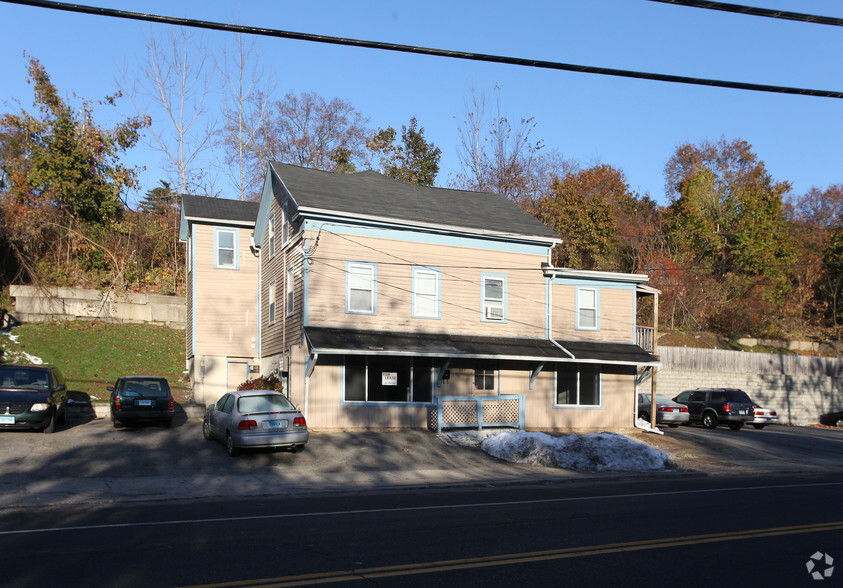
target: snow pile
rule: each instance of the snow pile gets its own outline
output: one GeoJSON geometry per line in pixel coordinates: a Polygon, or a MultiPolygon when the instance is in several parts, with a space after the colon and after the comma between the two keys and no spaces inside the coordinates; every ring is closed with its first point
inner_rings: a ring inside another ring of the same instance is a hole
{"type": "MultiPolygon", "coordinates": [[[[39,357],[31,355],[24,351],[7,350],[5,356],[5,361],[8,363],[18,363],[43,364],[43,360],[39,357]]],[[[18,336],[11,333],[12,328],[4,330],[0,330],[0,335],[8,336],[9,340],[19,346],[18,336]]]]}
{"type": "Polygon", "coordinates": [[[579,435],[575,434],[556,437],[540,432],[507,431],[492,433],[470,431],[472,432],[447,434],[447,441],[454,445],[477,446],[490,455],[510,462],[580,470],[607,471],[639,471],[662,470],[670,467],[668,455],[616,433],[606,433],[579,435]]]}

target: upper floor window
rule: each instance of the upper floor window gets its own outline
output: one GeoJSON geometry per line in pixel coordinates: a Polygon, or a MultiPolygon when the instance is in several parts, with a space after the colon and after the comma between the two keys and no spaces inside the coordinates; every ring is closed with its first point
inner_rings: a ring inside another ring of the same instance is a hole
{"type": "Polygon", "coordinates": [[[481,277],[482,285],[481,284],[482,305],[482,320],[486,321],[503,322],[506,318],[506,277],[497,275],[485,275],[481,277]]]}
{"type": "Polygon", "coordinates": [[[275,214],[273,213],[269,215],[268,230],[268,242],[267,246],[269,259],[273,259],[275,252],[275,214]]]}
{"type": "Polygon", "coordinates": [[[428,268],[413,268],[413,293],[412,312],[414,317],[421,318],[440,318],[440,271],[428,268]]]}
{"type": "Polygon", "coordinates": [[[554,406],[563,406],[594,407],[601,405],[602,397],[601,372],[598,366],[564,364],[556,370],[554,406]]]}
{"type": "Polygon", "coordinates": [[[292,315],[295,309],[294,302],[294,270],[288,270],[286,274],[285,287],[286,285],[286,316],[292,315]]]}
{"type": "Polygon", "coordinates": [[[281,243],[282,247],[286,244],[289,238],[289,226],[288,209],[288,205],[284,204],[281,209],[281,243]]]}
{"type": "Polygon", "coordinates": [[[598,293],[597,289],[591,288],[578,288],[576,297],[577,311],[576,317],[577,323],[576,328],[583,330],[599,330],[598,309],[598,293]]]}
{"type": "Polygon", "coordinates": [[[275,322],[276,314],[276,281],[274,280],[269,283],[268,300],[268,320],[269,324],[273,324],[275,322]]]}
{"type": "Polygon", "coordinates": [[[231,269],[239,269],[237,264],[238,258],[237,250],[238,248],[238,229],[215,228],[214,233],[214,247],[215,251],[214,268],[231,269]]]}
{"type": "Polygon", "coordinates": [[[376,264],[349,262],[347,266],[347,284],[346,311],[350,313],[371,314],[376,314],[376,264]]]}

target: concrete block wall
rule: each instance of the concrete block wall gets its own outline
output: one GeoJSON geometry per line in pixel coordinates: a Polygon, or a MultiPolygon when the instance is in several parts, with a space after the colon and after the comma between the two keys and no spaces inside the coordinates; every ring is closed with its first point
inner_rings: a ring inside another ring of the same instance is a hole
{"type": "Polygon", "coordinates": [[[708,353],[709,361],[701,361],[713,367],[706,369],[689,369],[681,365],[681,360],[674,361],[671,353],[662,347],[662,366],[656,378],[656,393],[672,398],[684,390],[711,387],[735,387],[746,391],[754,401],[763,406],[776,409],[783,424],[806,425],[819,423],[821,416],[830,412],[843,410],[843,378],[836,374],[836,369],[824,374],[809,370],[802,374],[795,366],[778,373],[772,370],[750,371],[719,371],[715,368],[724,353],[741,353],[710,350],[698,350],[704,359],[708,353]]]}
{"type": "Polygon", "coordinates": [[[11,285],[10,294],[15,300],[15,310],[12,314],[17,322],[40,322],[52,320],[77,320],[81,319],[160,324],[179,329],[185,329],[186,313],[186,306],[184,297],[131,293],[119,294],[79,288],[39,288],[31,286],[11,285]]]}

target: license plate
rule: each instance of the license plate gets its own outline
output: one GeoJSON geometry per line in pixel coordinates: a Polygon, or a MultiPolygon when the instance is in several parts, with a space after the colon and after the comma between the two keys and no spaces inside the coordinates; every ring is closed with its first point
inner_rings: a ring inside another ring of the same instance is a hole
{"type": "Polygon", "coordinates": [[[152,400],[146,399],[141,399],[136,401],[136,405],[138,406],[145,407],[149,407],[153,406],[153,404],[152,400]]]}
{"type": "Polygon", "coordinates": [[[672,409],[672,412],[675,413],[681,412],[680,411],[680,409],[676,408],[672,409]]]}
{"type": "Polygon", "coordinates": [[[264,422],[264,428],[269,429],[282,429],[287,428],[288,424],[288,420],[280,420],[278,421],[268,421],[264,422]]]}
{"type": "Polygon", "coordinates": [[[740,410],[739,409],[738,414],[743,415],[747,414],[747,410],[740,410]]]}
{"type": "Polygon", "coordinates": [[[15,424],[15,417],[13,416],[0,416],[0,424],[7,425],[11,425],[15,424]]]}

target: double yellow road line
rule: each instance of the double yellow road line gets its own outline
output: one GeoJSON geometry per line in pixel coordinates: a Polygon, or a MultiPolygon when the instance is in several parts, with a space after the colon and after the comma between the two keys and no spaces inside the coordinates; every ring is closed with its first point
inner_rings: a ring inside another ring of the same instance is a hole
{"type": "Polygon", "coordinates": [[[843,530],[843,521],[825,523],[779,527],[720,533],[646,540],[521,553],[428,562],[402,565],[366,568],[233,582],[204,585],[200,588],[278,588],[328,583],[453,571],[487,567],[528,563],[570,558],[711,543],[808,533],[843,530]]]}

